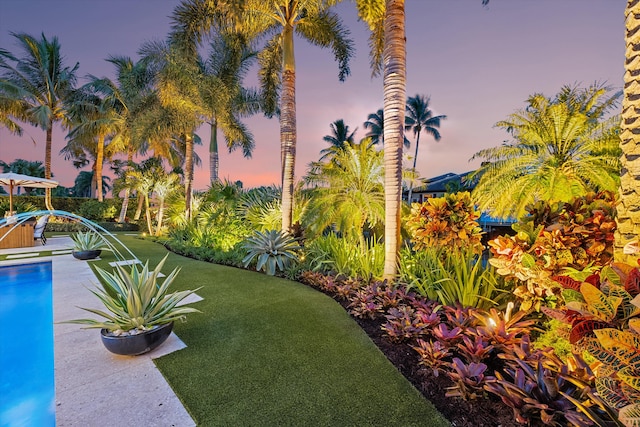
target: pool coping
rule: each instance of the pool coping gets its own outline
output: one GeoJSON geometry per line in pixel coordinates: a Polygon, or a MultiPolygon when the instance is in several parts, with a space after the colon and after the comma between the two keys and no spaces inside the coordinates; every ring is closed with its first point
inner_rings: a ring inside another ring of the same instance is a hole
{"type": "MultiPolygon", "coordinates": [[[[162,346],[147,354],[134,357],[120,356],[109,353],[102,345],[98,330],[84,330],[79,325],[58,323],[67,320],[87,317],[88,313],[77,307],[100,308],[100,303],[88,290],[97,280],[87,261],[77,260],[68,254],[54,256],[21,258],[0,261],[1,266],[52,261],[54,318],[54,338],[56,426],[140,425],[149,426],[195,426],[195,423],[153,362],[154,359],[185,347],[184,343],[173,333],[162,346]]],[[[46,245],[47,250],[65,249],[72,246],[71,238],[57,238],[46,245]]],[[[9,251],[18,252],[38,251],[42,246],[9,251]]]]}

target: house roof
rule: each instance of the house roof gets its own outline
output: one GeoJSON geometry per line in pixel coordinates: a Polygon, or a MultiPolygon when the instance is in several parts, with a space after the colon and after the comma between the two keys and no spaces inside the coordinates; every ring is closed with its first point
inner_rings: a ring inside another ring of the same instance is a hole
{"type": "MultiPolygon", "coordinates": [[[[413,193],[420,192],[447,192],[447,185],[453,184],[462,185],[465,178],[473,171],[471,171],[460,174],[452,173],[448,173],[431,178],[426,179],[422,179],[424,185],[419,186],[413,189],[413,193]]],[[[469,188],[468,185],[465,187],[469,188]]]]}

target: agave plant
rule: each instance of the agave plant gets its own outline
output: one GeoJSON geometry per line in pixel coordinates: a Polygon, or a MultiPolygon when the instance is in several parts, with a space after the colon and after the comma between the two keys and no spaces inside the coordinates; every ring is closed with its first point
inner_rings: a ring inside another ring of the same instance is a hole
{"type": "Polygon", "coordinates": [[[99,233],[87,232],[82,232],[80,231],[71,236],[74,243],[74,250],[79,251],[107,250],[109,250],[103,237],[99,233]]]}
{"type": "Polygon", "coordinates": [[[186,314],[200,311],[196,309],[182,306],[178,307],[178,303],[199,289],[168,293],[168,289],[178,274],[179,268],[174,269],[159,285],[158,277],[167,258],[167,254],[153,271],[149,269],[148,260],[140,271],[134,264],[129,272],[123,266],[117,266],[113,273],[104,270],[96,267],[102,286],[90,291],[104,304],[107,311],[88,308],[81,308],[102,317],[107,320],[83,319],[72,320],[65,323],[85,324],[89,328],[102,328],[106,329],[116,336],[126,333],[133,334],[151,329],[155,326],[163,325],[179,319],[183,319],[186,314]]]}
{"type": "Polygon", "coordinates": [[[285,232],[274,230],[268,230],[264,232],[256,231],[254,235],[245,242],[244,247],[248,252],[247,256],[242,260],[245,268],[257,257],[256,271],[264,270],[268,275],[274,275],[277,269],[282,271],[293,261],[297,261],[297,256],[296,251],[301,249],[293,237],[285,232]]]}

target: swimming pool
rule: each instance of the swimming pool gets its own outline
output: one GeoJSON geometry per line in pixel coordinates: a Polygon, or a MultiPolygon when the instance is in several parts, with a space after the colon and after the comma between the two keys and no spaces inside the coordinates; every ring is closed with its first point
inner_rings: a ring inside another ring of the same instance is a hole
{"type": "Polygon", "coordinates": [[[0,341],[0,426],[14,427],[21,426],[55,426],[55,392],[54,369],[53,333],[52,278],[52,265],[50,261],[8,266],[0,266],[0,341]]]}

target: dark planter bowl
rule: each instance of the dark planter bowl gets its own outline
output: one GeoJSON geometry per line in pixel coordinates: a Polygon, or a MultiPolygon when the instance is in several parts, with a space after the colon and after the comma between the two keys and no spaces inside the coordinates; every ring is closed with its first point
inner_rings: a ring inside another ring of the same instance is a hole
{"type": "Polygon", "coordinates": [[[88,260],[97,258],[101,253],[101,250],[85,250],[81,251],[73,250],[72,253],[73,257],[80,260],[88,260]]]}
{"type": "Polygon", "coordinates": [[[172,322],[148,331],[136,335],[115,337],[107,335],[107,329],[101,329],[101,336],[102,342],[107,349],[114,354],[132,356],[146,353],[158,347],[168,338],[172,331],[173,326],[172,322]]]}

